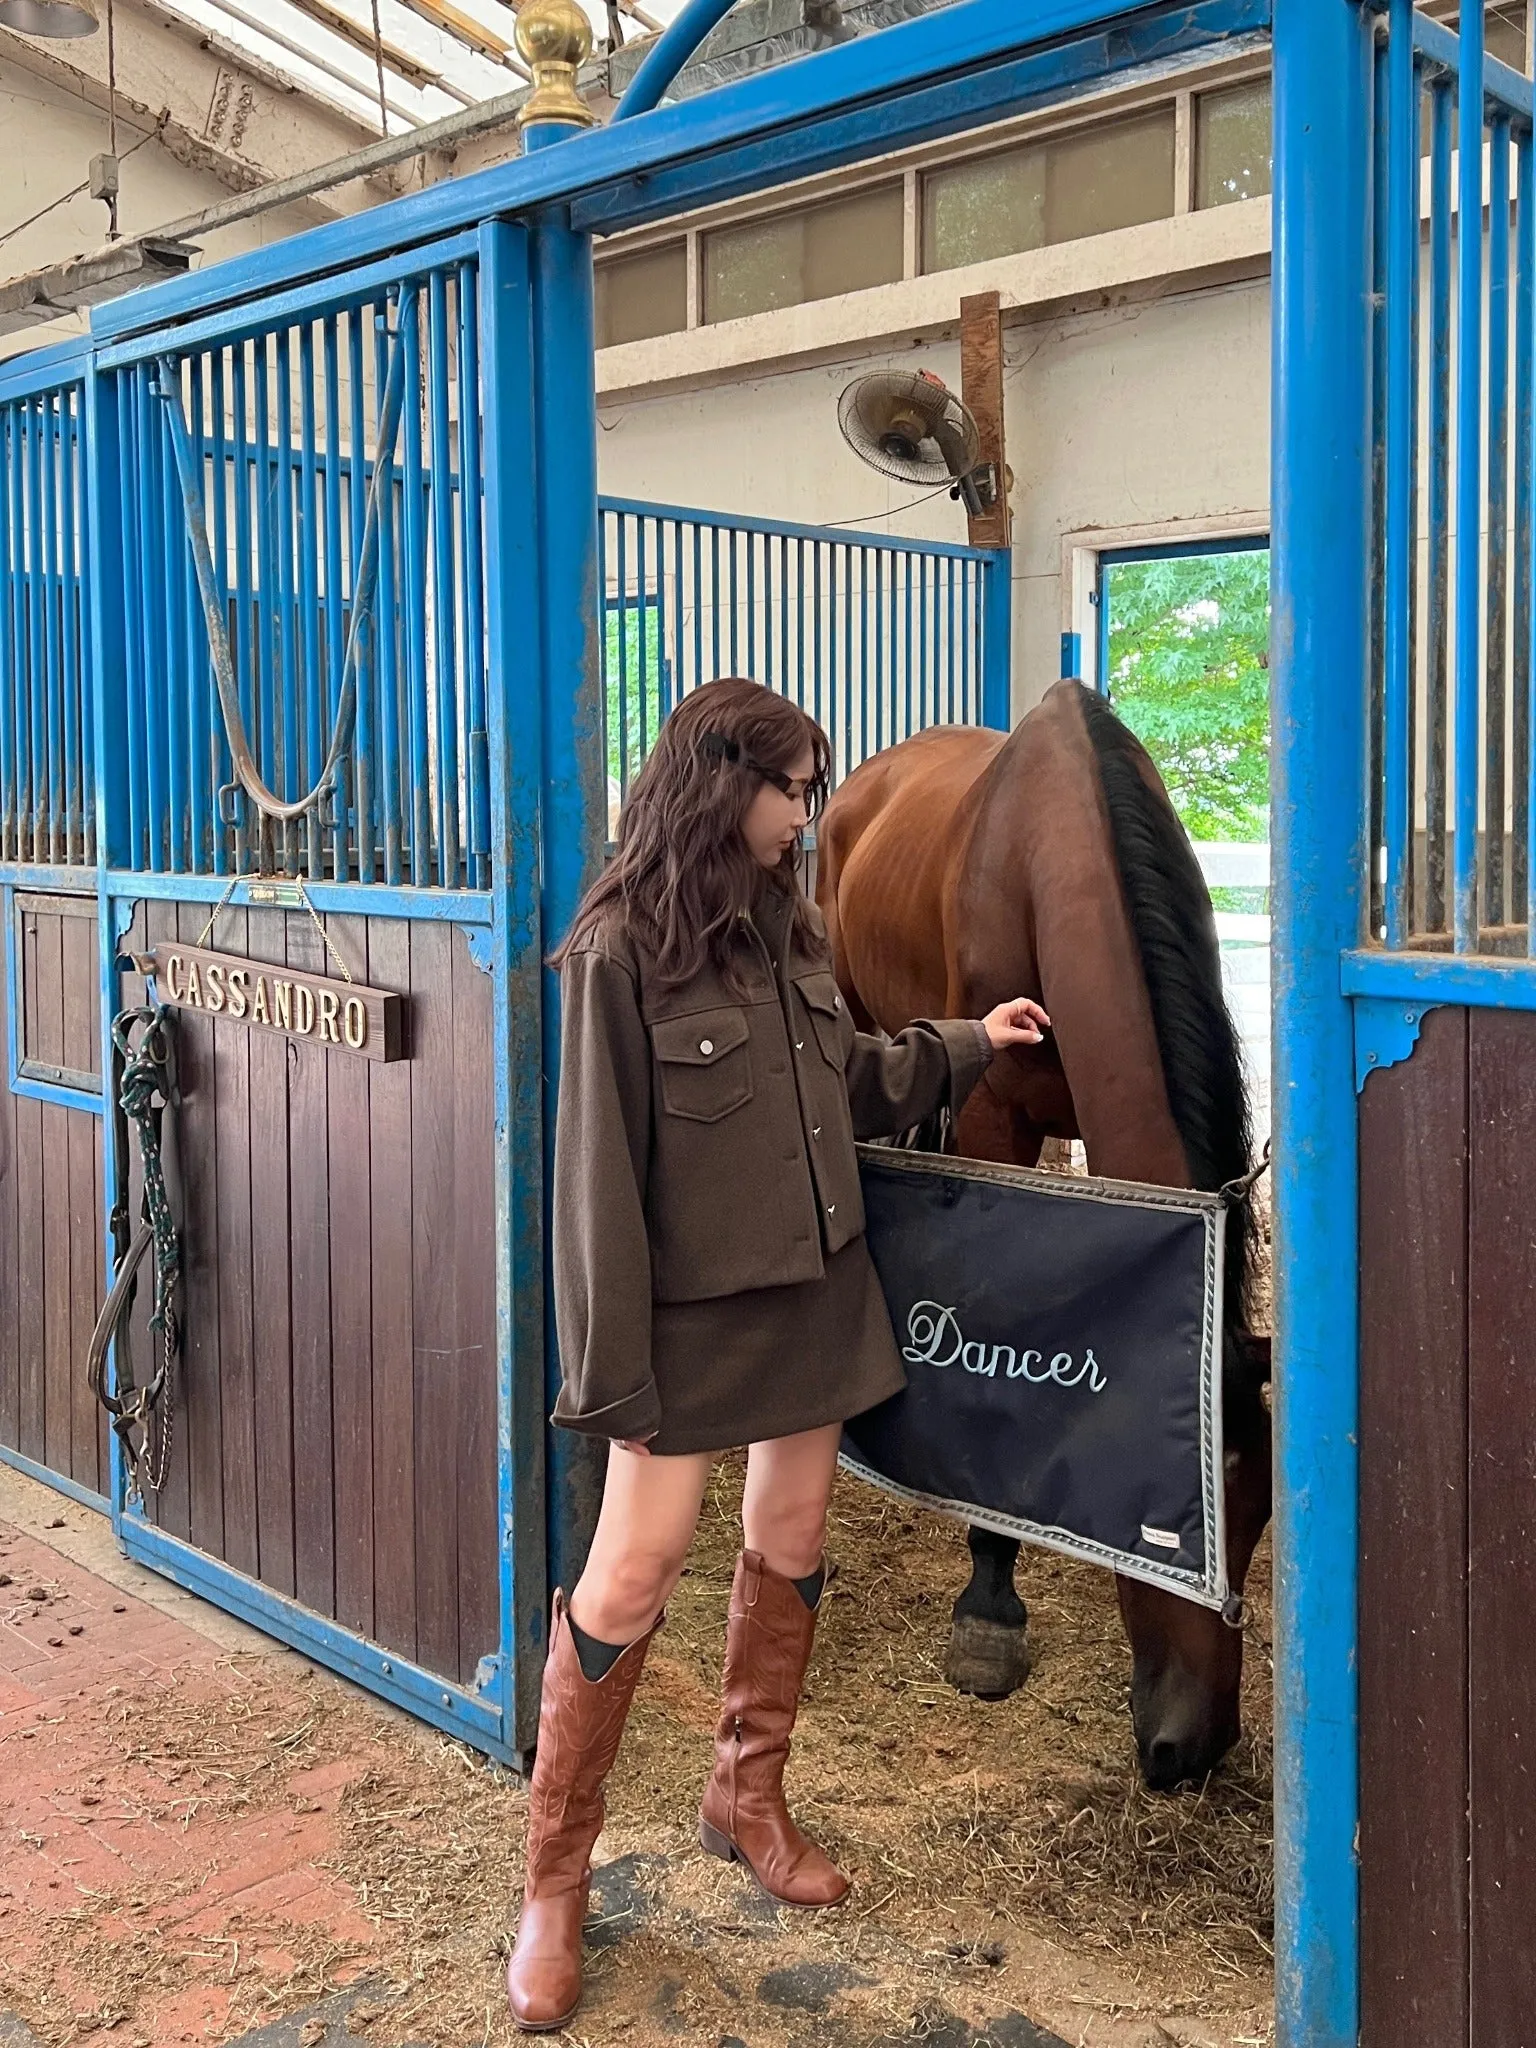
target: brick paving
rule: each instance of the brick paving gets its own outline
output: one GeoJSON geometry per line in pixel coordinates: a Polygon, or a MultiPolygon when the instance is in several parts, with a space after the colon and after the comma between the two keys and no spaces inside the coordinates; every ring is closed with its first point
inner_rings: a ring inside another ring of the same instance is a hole
{"type": "MultiPolygon", "coordinates": [[[[341,1944],[370,1944],[376,1935],[348,1886],[318,1863],[334,1846],[333,1818],[343,1787],[365,1767],[344,1758],[290,1776],[285,1789],[293,1810],[231,1816],[192,1796],[180,1802],[158,1777],[151,1814],[144,1771],[124,1762],[123,1695],[191,1685],[229,1690],[239,1681],[228,1661],[230,1625],[202,1631],[104,1578],[12,1522],[0,1519],[0,2048],[25,2048],[33,2037],[9,2006],[8,1985],[35,1982],[43,1959],[57,1954],[60,1924],[90,1912],[92,1934],[135,1938],[129,1920],[103,1912],[103,1893],[118,1901],[158,1891],[156,1926],[208,1960],[208,1982],[168,1996],[155,2015],[151,2048],[224,2034],[231,1996],[218,1982],[239,1945],[264,1976],[280,1981],[293,1967],[282,1946],[282,1930],[319,1923],[341,1944]]],[[[89,1510],[68,1506],[56,1520],[86,1543],[109,1534],[89,1510]]],[[[66,2006],[75,1992],[67,1962],[52,1962],[53,1990],[66,2006]]],[[[138,2022],[104,2040],[145,2039],[138,2022]]],[[[249,2039],[274,2042],[291,2037],[265,2028],[249,2039]]],[[[305,2014],[283,2024],[295,2040],[305,2014]]]]}

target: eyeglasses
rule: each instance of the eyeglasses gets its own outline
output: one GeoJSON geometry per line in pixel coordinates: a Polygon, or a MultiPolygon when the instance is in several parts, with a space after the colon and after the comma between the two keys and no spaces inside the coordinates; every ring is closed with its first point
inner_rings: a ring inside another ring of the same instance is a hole
{"type": "Polygon", "coordinates": [[[708,757],[742,767],[755,774],[793,801],[802,801],[809,820],[818,815],[826,800],[827,790],[825,776],[815,775],[802,785],[782,771],[768,766],[745,754],[737,741],[717,732],[706,732],[700,739],[700,751],[708,757]]]}

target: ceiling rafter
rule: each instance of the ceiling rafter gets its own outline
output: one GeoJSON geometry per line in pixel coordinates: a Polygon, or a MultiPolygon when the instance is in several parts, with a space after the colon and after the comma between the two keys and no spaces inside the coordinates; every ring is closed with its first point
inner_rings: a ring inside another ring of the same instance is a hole
{"type": "MultiPolygon", "coordinates": [[[[458,35],[418,14],[401,0],[381,0],[379,11],[385,65],[415,82],[433,84],[470,106],[506,90],[506,65],[470,46],[458,35]]],[[[374,61],[373,11],[369,0],[287,0],[289,4],[303,11],[374,61]]]]}
{"type": "MultiPolygon", "coordinates": [[[[379,133],[379,84],[371,0],[143,0],[154,10],[197,31],[210,48],[217,44],[252,72],[379,133]]],[[[398,135],[500,96],[512,80],[527,81],[529,74],[514,45],[515,22],[524,0],[379,0],[387,132],[398,135]]],[[[674,17],[684,0],[615,0],[621,15],[642,33],[654,33],[674,17]]],[[[579,0],[593,25],[595,42],[601,50],[610,16],[608,0],[579,0]]]]}
{"type": "MultiPolygon", "coordinates": [[[[286,0],[155,0],[160,10],[195,28],[213,33],[278,72],[289,88],[322,100],[377,130],[378,90],[373,59],[286,0]]],[[[457,107],[458,102],[435,85],[415,86],[386,67],[386,98],[392,119],[403,128],[415,127],[457,107]]]]}
{"type": "MultiPolygon", "coordinates": [[[[334,5],[332,0],[290,0],[299,10],[371,59],[374,53],[371,31],[354,22],[341,7],[334,5]]],[[[415,86],[430,84],[446,86],[441,71],[407,53],[386,35],[382,40],[383,54],[386,70],[415,86]]]]}
{"type": "Polygon", "coordinates": [[[492,61],[499,62],[525,78],[529,75],[510,39],[447,0],[400,0],[401,5],[492,61]]]}

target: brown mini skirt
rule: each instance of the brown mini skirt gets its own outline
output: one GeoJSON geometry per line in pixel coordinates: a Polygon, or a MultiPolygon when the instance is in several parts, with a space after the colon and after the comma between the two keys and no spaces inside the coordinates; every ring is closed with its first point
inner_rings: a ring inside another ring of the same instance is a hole
{"type": "Polygon", "coordinates": [[[863,1236],[827,1258],[824,1275],[815,1281],[745,1292],[702,1302],[653,1304],[652,1365],[662,1410],[661,1425],[649,1448],[660,1455],[718,1451],[797,1433],[856,1416],[899,1391],[907,1384],[885,1301],[863,1236]]]}

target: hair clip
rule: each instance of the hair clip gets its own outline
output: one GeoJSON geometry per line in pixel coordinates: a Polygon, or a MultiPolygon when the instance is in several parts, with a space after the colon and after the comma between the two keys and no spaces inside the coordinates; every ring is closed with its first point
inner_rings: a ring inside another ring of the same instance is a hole
{"type": "Polygon", "coordinates": [[[700,751],[707,756],[734,764],[740,764],[741,750],[738,742],[716,731],[706,731],[700,739],[700,751]]]}

